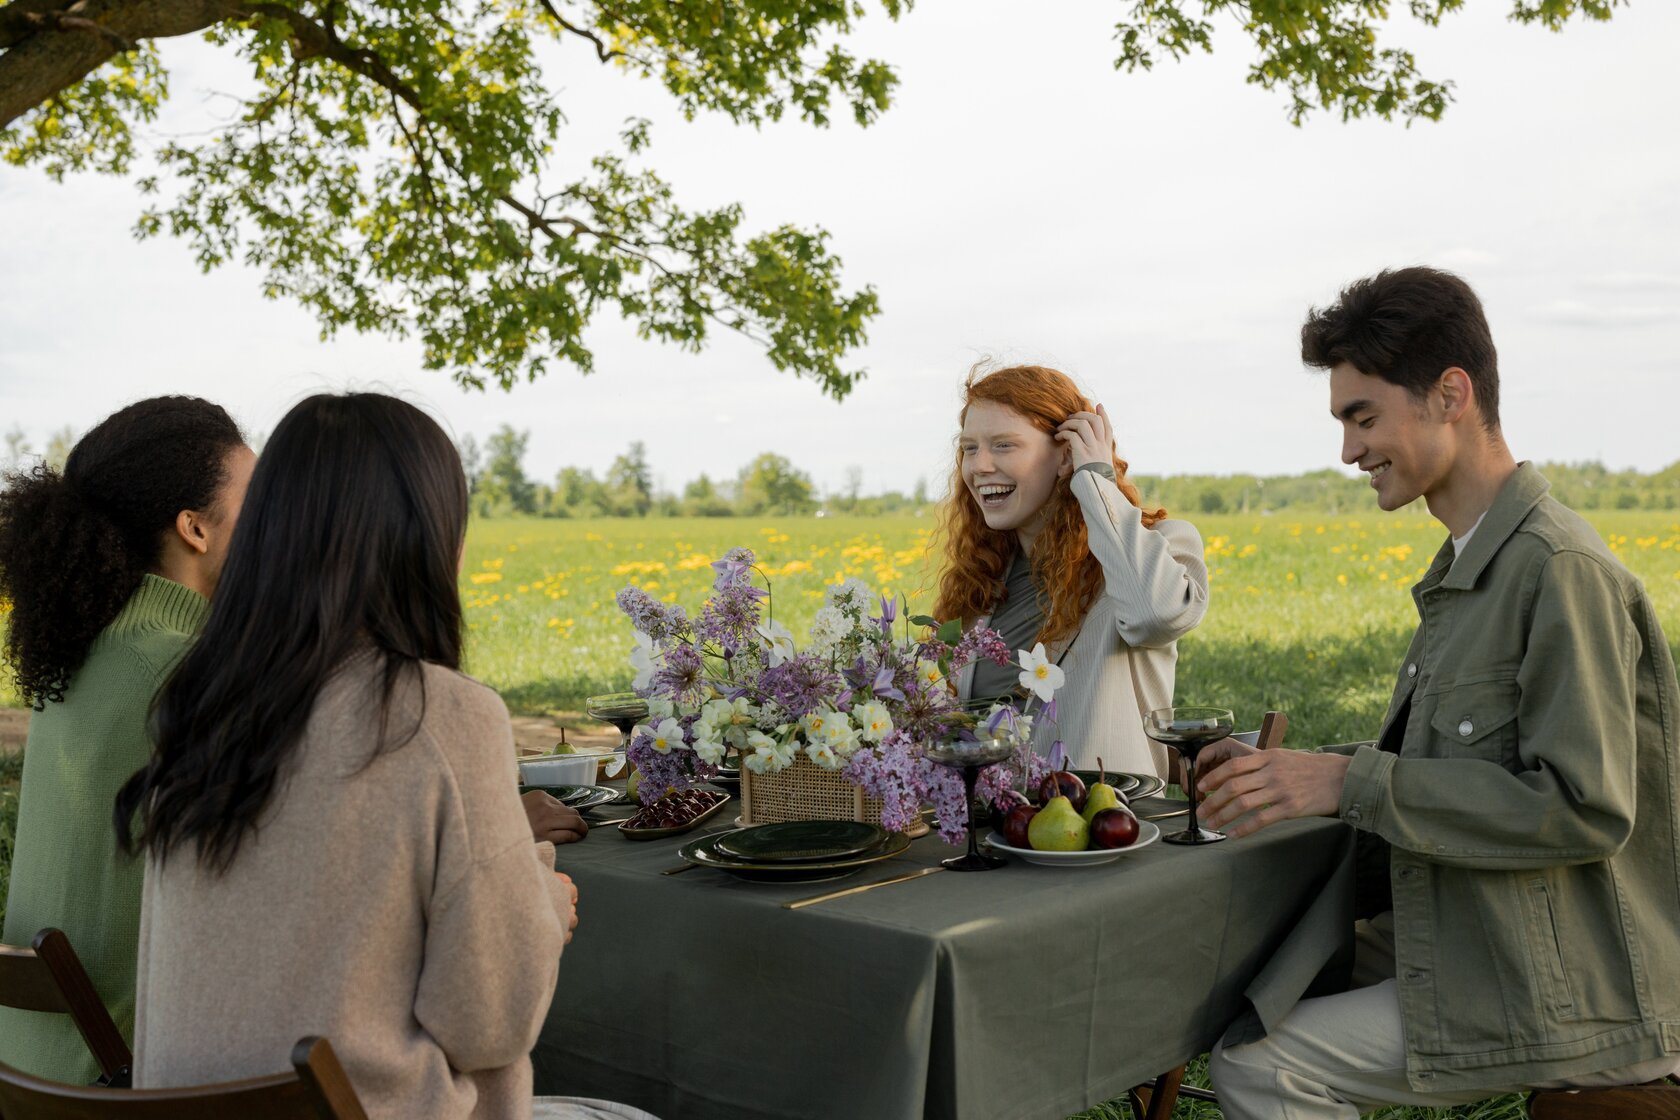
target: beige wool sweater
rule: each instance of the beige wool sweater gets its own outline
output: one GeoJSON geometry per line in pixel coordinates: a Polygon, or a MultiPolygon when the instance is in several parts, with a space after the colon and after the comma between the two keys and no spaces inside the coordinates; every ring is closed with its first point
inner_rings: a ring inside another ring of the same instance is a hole
{"type": "MultiPolygon", "coordinates": [[[[137,1087],[172,1087],[287,1071],[291,1047],[306,1034],[329,1038],[371,1118],[529,1118],[532,1106],[531,1050],[554,991],[571,895],[552,872],[553,847],[533,842],[517,793],[515,754],[507,712],[496,693],[461,674],[433,665],[423,666],[424,714],[418,734],[403,746],[377,755],[379,659],[366,652],[351,660],[324,688],[272,800],[222,876],[200,869],[189,846],[147,863],[140,928],[135,1049],[137,1087]]],[[[406,732],[420,711],[420,682],[410,677],[394,696],[390,727],[406,732]]]]}

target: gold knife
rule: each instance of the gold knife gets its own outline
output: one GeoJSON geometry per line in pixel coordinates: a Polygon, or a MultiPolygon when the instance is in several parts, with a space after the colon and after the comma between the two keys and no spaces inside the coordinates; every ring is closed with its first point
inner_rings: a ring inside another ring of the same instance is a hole
{"type": "Polygon", "coordinates": [[[889,878],[836,891],[783,903],[783,908],[794,910],[818,903],[864,892],[876,888],[926,876],[944,870],[942,865],[934,865],[889,878]]]}

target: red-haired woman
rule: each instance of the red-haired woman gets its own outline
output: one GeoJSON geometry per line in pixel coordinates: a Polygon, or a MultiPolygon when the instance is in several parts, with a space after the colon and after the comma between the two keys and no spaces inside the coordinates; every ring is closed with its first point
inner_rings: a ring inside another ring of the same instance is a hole
{"type": "MultiPolygon", "coordinates": [[[[1108,415],[1059,370],[1018,365],[967,381],[951,489],[942,514],[945,558],[935,615],[962,619],[967,627],[985,619],[1017,651],[1041,642],[1067,678],[1057,695],[1057,727],[1041,720],[1033,735],[1041,754],[1057,736],[1065,742],[1071,766],[1094,768],[1099,754],[1111,771],[1168,774],[1166,751],[1143,733],[1142,712],[1173,704],[1177,639],[1199,624],[1207,607],[1208,581],[1201,539],[1193,525],[1142,507],[1139,491],[1126,477],[1127,463],[1116,456],[1108,415]]],[[[963,697],[1001,696],[1017,688],[1017,671],[982,661],[964,671],[957,685],[963,697]]]]}

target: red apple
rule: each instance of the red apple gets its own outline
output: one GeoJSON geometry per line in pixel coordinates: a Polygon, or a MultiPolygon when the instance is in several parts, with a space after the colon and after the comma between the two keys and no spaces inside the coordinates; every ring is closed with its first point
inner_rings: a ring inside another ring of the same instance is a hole
{"type": "Polygon", "coordinates": [[[1020,804],[1010,809],[1004,817],[1000,830],[1009,846],[1026,850],[1031,847],[1028,837],[1028,826],[1039,811],[1039,807],[1028,804],[1020,804]]]}
{"type": "Polygon", "coordinates": [[[1128,809],[1121,806],[1098,811],[1091,819],[1089,831],[1089,844],[1090,848],[1111,849],[1128,847],[1136,841],[1140,832],[1140,826],[1136,816],[1128,809]]]}

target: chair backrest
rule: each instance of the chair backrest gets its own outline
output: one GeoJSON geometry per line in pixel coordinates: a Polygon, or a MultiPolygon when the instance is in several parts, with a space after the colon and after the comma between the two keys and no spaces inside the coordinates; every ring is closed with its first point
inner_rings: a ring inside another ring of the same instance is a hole
{"type": "Polygon", "coordinates": [[[69,1015],[82,1036],[107,1082],[124,1079],[132,1062],[130,1050],[64,933],[50,926],[38,932],[29,948],[0,945],[0,1005],[16,1009],[69,1015]]]}
{"type": "Polygon", "coordinates": [[[308,1036],[295,1045],[291,1057],[295,1072],[218,1084],[172,1089],[112,1089],[67,1086],[41,1080],[0,1065],[0,1115],[7,1120],[206,1120],[237,1117],[241,1120],[366,1120],[365,1112],[327,1040],[308,1036]]]}
{"type": "Polygon", "coordinates": [[[1248,746],[1263,749],[1274,747],[1280,744],[1287,729],[1288,719],[1284,712],[1268,711],[1265,715],[1261,727],[1254,731],[1234,733],[1231,738],[1248,746]]]}

